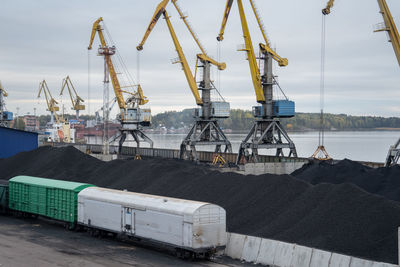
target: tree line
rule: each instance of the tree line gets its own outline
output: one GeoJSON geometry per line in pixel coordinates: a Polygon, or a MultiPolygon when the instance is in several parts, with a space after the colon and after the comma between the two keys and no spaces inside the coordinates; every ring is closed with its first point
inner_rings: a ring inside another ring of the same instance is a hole
{"type": "MultiPolygon", "coordinates": [[[[343,114],[330,114],[324,114],[324,128],[327,130],[368,130],[380,128],[400,128],[400,118],[396,117],[360,116],[355,116],[343,114]]],[[[189,127],[193,122],[194,109],[186,109],[182,111],[170,111],[157,114],[152,117],[152,128],[166,127],[170,129],[173,128],[177,129],[183,127],[189,127]]],[[[296,113],[296,117],[281,119],[282,125],[291,131],[297,131],[318,130],[320,127],[320,113],[296,113]]],[[[254,118],[251,112],[239,109],[232,109],[230,113],[230,117],[219,121],[222,128],[227,129],[231,129],[234,131],[246,131],[253,125],[254,118]]],[[[50,115],[42,115],[38,117],[41,127],[44,127],[50,120],[50,115]]],[[[87,120],[94,119],[94,116],[81,115],[79,119],[87,120]]],[[[75,115],[66,114],[64,119],[75,119],[75,115]]],[[[22,120],[16,124],[23,124],[22,120]]]]}
{"type": "MultiPolygon", "coordinates": [[[[382,128],[400,128],[400,118],[394,117],[389,118],[373,116],[355,116],[343,114],[324,114],[324,128],[327,130],[362,130],[382,128]]],[[[193,121],[193,109],[186,109],[180,112],[173,111],[161,113],[154,116],[152,120],[153,127],[163,126],[169,128],[179,128],[183,126],[189,126],[193,121]]],[[[289,130],[297,131],[314,130],[320,129],[321,114],[317,113],[296,113],[296,117],[281,119],[281,124],[289,130]]],[[[220,121],[220,125],[225,129],[231,129],[234,131],[243,131],[247,130],[252,126],[254,119],[252,112],[239,109],[232,109],[230,113],[230,118],[225,119],[220,121]]]]}

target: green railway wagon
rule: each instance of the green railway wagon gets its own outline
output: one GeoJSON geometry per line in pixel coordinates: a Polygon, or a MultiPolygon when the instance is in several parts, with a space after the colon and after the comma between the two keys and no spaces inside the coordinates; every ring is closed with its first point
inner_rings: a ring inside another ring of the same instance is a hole
{"type": "Polygon", "coordinates": [[[54,219],[70,223],[72,226],[77,220],[77,208],[78,194],[81,190],[94,185],[87,184],[42,178],[28,176],[17,176],[9,180],[9,209],[32,214],[45,216],[54,219]]]}

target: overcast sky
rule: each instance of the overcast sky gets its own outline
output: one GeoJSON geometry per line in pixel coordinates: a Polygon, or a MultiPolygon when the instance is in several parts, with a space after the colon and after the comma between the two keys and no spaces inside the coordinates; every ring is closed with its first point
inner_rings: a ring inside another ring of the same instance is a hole
{"type": "MultiPolygon", "coordinates": [[[[2,0],[0,20],[0,80],[9,94],[6,107],[15,113],[18,106],[22,115],[37,109],[37,114],[47,114],[44,99],[37,100],[38,86],[42,78],[46,80],[54,97],[71,113],[68,95],[60,97],[61,81],[66,75],[70,76],[78,92],[86,101],[86,111],[91,113],[100,108],[102,101],[103,59],[96,55],[99,42],[97,36],[89,56],[87,48],[93,22],[101,15],[130,73],[137,79],[140,72],[140,82],[145,94],[151,101],[147,104],[155,114],[164,111],[195,107],[195,102],[180,66],[171,62],[177,55],[164,20],[160,19],[140,54],[138,67],[138,53],[135,48],[140,41],[159,0],[69,1],[45,0],[2,0]],[[88,77],[90,77],[90,103],[88,107],[88,77]],[[90,76],[88,70],[88,57],[90,62],[90,76]]],[[[357,0],[349,1],[337,0],[327,20],[326,84],[325,112],[361,115],[400,116],[400,70],[392,48],[385,33],[373,33],[373,26],[383,20],[376,0],[357,0]]],[[[272,45],[281,56],[289,58],[289,65],[284,68],[274,66],[275,73],[279,78],[280,85],[290,99],[296,101],[296,112],[317,112],[319,108],[319,99],[321,11],[327,0],[256,0],[272,45]]],[[[219,74],[214,69],[212,76],[225,99],[230,102],[232,108],[250,109],[256,102],[245,53],[236,50],[243,42],[237,6],[235,2],[226,29],[224,41],[220,45],[220,60],[227,63],[227,68],[219,74]]],[[[226,0],[179,0],[180,7],[189,14],[189,19],[209,54],[217,59],[218,44],[216,40],[226,0]]],[[[195,63],[195,56],[199,51],[171,3],[167,9],[192,70],[195,63]]],[[[256,48],[262,39],[248,2],[243,0],[251,30],[253,43],[256,48]]],[[[400,0],[387,0],[396,24],[400,25],[400,0]]]]}

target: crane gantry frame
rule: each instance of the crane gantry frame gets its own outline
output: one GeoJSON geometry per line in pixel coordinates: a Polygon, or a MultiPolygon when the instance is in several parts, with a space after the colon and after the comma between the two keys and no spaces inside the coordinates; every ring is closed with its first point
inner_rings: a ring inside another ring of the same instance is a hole
{"type": "Polygon", "coordinates": [[[84,101],[77,93],[75,89],[69,76],[67,76],[67,77],[63,79],[62,84],[60,95],[60,96],[63,95],[63,90],[64,92],[65,87],[67,87],[70,98],[72,104],[72,108],[71,109],[76,111],[76,119],[79,120],[79,111],[81,110],[85,110],[85,105],[82,104],[84,101]]]}
{"type": "MultiPolygon", "coordinates": [[[[251,160],[257,162],[258,149],[276,149],[276,156],[284,156],[283,149],[289,149],[289,156],[297,157],[297,153],[295,145],[286,132],[280,123],[279,118],[274,112],[273,86],[277,83],[272,72],[272,61],[275,60],[279,66],[283,67],[288,65],[288,59],[280,56],[271,48],[262,23],[253,0],[249,0],[265,43],[260,43],[259,46],[261,55],[260,60],[262,59],[264,63],[263,76],[261,73],[254,50],[247,21],[243,6],[242,0],[236,0],[238,7],[245,44],[245,48],[239,51],[246,51],[257,102],[261,104],[261,107],[253,107],[253,114],[256,118],[250,131],[240,146],[236,163],[239,164],[244,160],[251,160]],[[248,150],[251,149],[251,154],[248,150]]],[[[227,0],[220,30],[217,40],[222,42],[225,29],[232,6],[234,0],[227,0]]],[[[294,102],[287,101],[290,105],[293,104],[293,115],[294,117],[294,102]]],[[[286,117],[292,117],[291,115],[286,117]]]]}
{"type": "Polygon", "coordinates": [[[225,146],[225,152],[232,152],[231,144],[219,126],[217,119],[229,117],[229,103],[225,101],[221,102],[211,101],[211,90],[214,89],[210,76],[210,68],[212,64],[220,70],[226,69],[226,64],[215,60],[208,56],[199,39],[190,25],[187,20],[187,16],[184,15],[177,3],[177,0],[170,0],[173,4],[201,52],[196,55],[196,59],[195,74],[193,75],[173,27],[169,16],[166,10],[169,0],[163,0],[158,4],[144,35],[140,43],[137,47],[137,50],[142,50],[145,43],[151,32],[161,16],[164,17],[179,58],[176,63],[181,63],[182,68],[189,86],[196,101],[196,104],[200,106],[200,109],[196,109],[195,122],[191,129],[182,142],[180,148],[180,158],[198,160],[196,146],[201,145],[215,146],[215,152],[222,152],[221,147],[225,146]],[[203,78],[198,87],[196,79],[198,66],[203,68],[203,78]],[[222,107],[226,110],[225,114],[218,114],[218,107],[222,107]],[[197,63],[200,61],[202,66],[197,63]],[[202,91],[201,97],[199,91],[202,91]]]}
{"type": "MultiPolygon", "coordinates": [[[[107,142],[117,140],[119,137],[119,153],[121,153],[122,147],[128,135],[132,135],[139,148],[141,142],[147,142],[152,149],[153,145],[153,141],[142,131],[142,126],[149,126],[151,121],[151,113],[150,109],[143,109],[139,107],[145,104],[149,101],[143,96],[143,92],[140,84],[128,86],[129,87],[136,87],[136,92],[131,92],[123,90],[118,79],[111,56],[115,54],[116,50],[115,46],[109,46],[103,33],[103,29],[100,23],[103,22],[103,18],[99,17],[93,24],[88,50],[91,50],[96,33],[98,34],[100,41],[100,46],[98,51],[100,56],[104,56],[105,66],[105,75],[104,79],[105,85],[108,83],[108,79],[110,76],[116,98],[120,111],[118,117],[119,122],[122,124],[118,134],[108,141],[107,142]],[[125,102],[123,93],[127,93],[130,95],[125,102]]],[[[108,108],[103,109],[104,114],[108,114],[108,108]]]]}

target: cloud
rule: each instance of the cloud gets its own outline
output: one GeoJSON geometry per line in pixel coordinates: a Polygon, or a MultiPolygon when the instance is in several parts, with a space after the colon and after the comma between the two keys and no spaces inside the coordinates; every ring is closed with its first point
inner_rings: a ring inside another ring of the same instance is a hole
{"type": "MultiPolygon", "coordinates": [[[[90,91],[90,110],[92,114],[101,107],[103,84],[103,59],[95,55],[99,42],[96,36],[92,51],[88,54],[87,47],[93,22],[101,16],[134,80],[139,80],[136,70],[140,69],[140,81],[154,113],[196,106],[180,66],[171,64],[170,59],[177,56],[164,19],[160,20],[149,37],[142,52],[138,53],[135,48],[142,36],[159,1],[117,0],[111,5],[106,1],[53,1],[3,0],[0,33],[0,79],[9,93],[6,107],[15,112],[18,106],[21,113],[32,112],[35,107],[40,115],[47,113],[43,100],[38,103],[36,98],[38,85],[42,79],[46,79],[55,98],[60,99],[59,94],[62,79],[69,74],[81,97],[88,103],[88,92],[90,91]],[[90,62],[90,90],[88,84],[88,62],[90,62]]],[[[399,69],[391,46],[384,33],[372,33],[373,24],[383,21],[375,1],[354,0],[349,2],[337,2],[327,20],[326,87],[326,109],[333,113],[370,114],[386,116],[400,116],[397,104],[393,99],[398,99],[400,79],[399,69]]],[[[274,67],[281,86],[290,99],[295,100],[297,111],[308,112],[318,111],[319,103],[321,9],[326,1],[304,1],[290,0],[273,2],[258,0],[257,3],[272,46],[281,56],[290,59],[287,68],[274,67]]],[[[249,109],[256,104],[255,97],[245,53],[236,51],[238,45],[243,43],[242,32],[236,4],[233,6],[222,44],[216,41],[224,7],[226,1],[205,0],[201,1],[179,1],[209,54],[227,63],[228,68],[218,75],[216,70],[212,71],[214,79],[225,99],[231,102],[231,107],[249,109]]],[[[167,9],[192,70],[195,64],[195,56],[199,51],[172,5],[167,9]]],[[[263,40],[247,1],[244,2],[254,47],[263,40]]],[[[396,23],[400,25],[400,3],[392,0],[389,4],[396,23]]],[[[70,106],[68,98],[64,96],[61,101],[69,111],[70,106]]]]}

